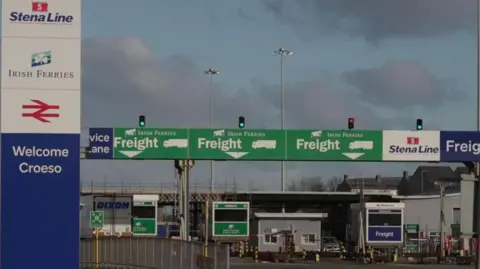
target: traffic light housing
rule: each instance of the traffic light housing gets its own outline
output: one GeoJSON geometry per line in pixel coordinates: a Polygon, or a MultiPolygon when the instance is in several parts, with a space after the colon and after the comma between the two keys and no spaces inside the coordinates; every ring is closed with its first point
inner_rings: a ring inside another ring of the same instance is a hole
{"type": "Polygon", "coordinates": [[[243,129],[245,126],[245,117],[241,116],[238,118],[238,124],[239,128],[243,129]]]}
{"type": "Polygon", "coordinates": [[[423,120],[421,119],[417,119],[416,122],[416,130],[423,130],[423,120]]]}
{"type": "Polygon", "coordinates": [[[141,127],[145,127],[146,125],[146,119],[144,115],[140,115],[139,118],[139,126],[141,127]]]}
{"type": "Polygon", "coordinates": [[[348,128],[349,130],[354,129],[354,126],[355,122],[354,118],[349,118],[348,121],[348,128]]]}

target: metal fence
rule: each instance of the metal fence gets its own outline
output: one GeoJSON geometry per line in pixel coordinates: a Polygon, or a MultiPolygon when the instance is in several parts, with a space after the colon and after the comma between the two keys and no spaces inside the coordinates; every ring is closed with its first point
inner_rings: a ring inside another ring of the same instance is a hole
{"type": "Polygon", "coordinates": [[[80,249],[80,260],[83,268],[88,268],[97,262],[106,267],[104,268],[147,268],[170,269],[229,269],[229,249],[227,245],[209,244],[207,250],[208,260],[212,262],[206,266],[201,266],[204,253],[204,246],[202,243],[158,238],[138,237],[121,238],[113,237],[98,238],[98,242],[94,239],[82,239],[80,249]]]}

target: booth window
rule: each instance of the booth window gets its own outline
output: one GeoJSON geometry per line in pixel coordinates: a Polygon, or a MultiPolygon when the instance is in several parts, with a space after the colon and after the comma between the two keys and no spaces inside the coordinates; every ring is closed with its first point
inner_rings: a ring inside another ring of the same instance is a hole
{"type": "Polygon", "coordinates": [[[460,208],[453,208],[453,224],[460,224],[461,222],[461,213],[460,208]]]}
{"type": "Polygon", "coordinates": [[[267,244],[277,244],[278,240],[277,235],[277,229],[275,228],[266,228],[264,231],[264,243],[267,244]]]}
{"type": "Polygon", "coordinates": [[[302,245],[311,245],[315,244],[316,238],[315,239],[315,234],[302,234],[301,237],[302,245]]]}
{"type": "Polygon", "coordinates": [[[278,240],[277,242],[277,235],[267,234],[265,234],[264,239],[264,243],[267,244],[277,244],[278,240]]]}

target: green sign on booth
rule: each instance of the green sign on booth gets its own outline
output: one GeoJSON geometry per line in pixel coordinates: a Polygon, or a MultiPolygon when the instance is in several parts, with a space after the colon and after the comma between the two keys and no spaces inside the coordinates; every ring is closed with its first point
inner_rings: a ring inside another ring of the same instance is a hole
{"type": "Polygon", "coordinates": [[[156,228],[157,230],[156,219],[136,218],[133,219],[133,224],[132,231],[134,235],[156,235],[157,233],[156,228]]]}
{"type": "Polygon", "coordinates": [[[249,202],[213,202],[212,206],[213,210],[212,215],[213,222],[212,235],[214,237],[249,237],[249,202]]]}

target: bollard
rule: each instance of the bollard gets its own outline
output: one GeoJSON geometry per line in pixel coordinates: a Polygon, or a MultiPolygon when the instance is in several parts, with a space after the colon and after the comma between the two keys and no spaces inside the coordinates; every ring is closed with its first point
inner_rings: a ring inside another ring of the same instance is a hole
{"type": "Polygon", "coordinates": [[[243,258],[244,254],[244,248],[242,240],[239,244],[240,245],[239,248],[239,257],[242,258],[243,258]]]}
{"type": "Polygon", "coordinates": [[[316,264],[317,263],[321,262],[320,261],[320,250],[318,249],[315,255],[316,264]]]}
{"type": "Polygon", "coordinates": [[[255,251],[254,256],[255,263],[258,263],[259,255],[258,251],[258,247],[255,247],[255,251]]]}

